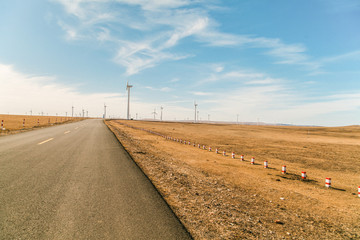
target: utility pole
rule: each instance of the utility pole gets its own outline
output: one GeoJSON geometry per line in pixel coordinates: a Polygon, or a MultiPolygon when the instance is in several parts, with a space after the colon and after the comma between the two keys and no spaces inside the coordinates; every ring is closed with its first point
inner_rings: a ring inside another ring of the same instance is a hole
{"type": "Polygon", "coordinates": [[[127,82],[126,90],[128,91],[128,99],[127,114],[127,118],[129,121],[130,117],[130,89],[134,86],[130,85],[129,86],[129,82],[127,82]]]}
{"type": "Polygon", "coordinates": [[[163,107],[161,105],[161,115],[160,119],[162,122],[163,114],[163,107]]]}
{"type": "Polygon", "coordinates": [[[106,109],[107,107],[105,103],[104,104],[104,112],[103,117],[105,120],[106,116],[106,109]]]}
{"type": "Polygon", "coordinates": [[[196,124],[197,120],[197,107],[198,105],[195,100],[194,104],[195,110],[195,116],[194,121],[196,124]]]}
{"type": "Polygon", "coordinates": [[[237,114],[237,124],[239,124],[239,114],[237,114]]]}
{"type": "Polygon", "coordinates": [[[74,106],[72,104],[72,117],[74,117],[74,106]]]}

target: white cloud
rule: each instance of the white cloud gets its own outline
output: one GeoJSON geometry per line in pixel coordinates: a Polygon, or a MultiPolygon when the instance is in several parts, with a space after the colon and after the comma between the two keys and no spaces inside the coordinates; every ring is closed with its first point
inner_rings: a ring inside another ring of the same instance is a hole
{"type": "Polygon", "coordinates": [[[329,57],[321,59],[321,61],[325,63],[330,62],[335,62],[339,61],[352,59],[353,60],[357,59],[360,60],[360,50],[355,50],[357,51],[354,51],[343,54],[336,56],[329,57]]]}
{"type": "Polygon", "coordinates": [[[0,83],[2,91],[1,96],[0,107],[3,112],[22,114],[29,113],[30,109],[35,113],[45,112],[45,114],[54,115],[57,113],[64,116],[66,111],[69,117],[71,110],[71,106],[75,105],[75,113],[79,114],[84,109],[89,112],[89,116],[102,116],[103,112],[103,105],[105,101],[110,107],[110,113],[118,115],[120,107],[114,107],[119,105],[119,102],[125,102],[125,97],[117,93],[101,93],[85,94],[81,93],[74,87],[57,83],[56,78],[51,76],[34,76],[16,71],[13,66],[9,65],[0,64],[0,83]]]}
{"type": "Polygon", "coordinates": [[[84,39],[84,36],[102,41],[110,41],[119,46],[114,57],[114,61],[126,68],[127,75],[137,74],[145,69],[154,67],[166,61],[175,61],[191,57],[188,53],[177,54],[169,51],[184,39],[191,37],[201,44],[206,44],[210,47],[239,46],[251,48],[262,48],[267,49],[266,54],[275,58],[277,64],[288,64],[304,66],[308,71],[319,72],[321,64],[312,60],[306,53],[306,47],[301,44],[287,44],[276,38],[267,38],[232,34],[219,31],[219,24],[210,16],[206,7],[213,2],[182,0],[118,0],[114,1],[106,0],[56,0],[63,5],[67,13],[76,17],[79,21],[72,24],[60,24],[70,40],[84,39]],[[129,10],[128,6],[140,8],[135,10],[129,10]],[[133,35],[141,35],[141,41],[133,35]],[[118,3],[120,7],[111,8],[118,3]]]}
{"type": "Polygon", "coordinates": [[[150,90],[156,91],[167,92],[173,91],[174,90],[168,87],[156,88],[149,86],[144,87],[150,90]]]}
{"type": "Polygon", "coordinates": [[[207,92],[195,91],[197,92],[189,92],[192,94],[196,96],[209,96],[213,95],[213,93],[207,92]]]}

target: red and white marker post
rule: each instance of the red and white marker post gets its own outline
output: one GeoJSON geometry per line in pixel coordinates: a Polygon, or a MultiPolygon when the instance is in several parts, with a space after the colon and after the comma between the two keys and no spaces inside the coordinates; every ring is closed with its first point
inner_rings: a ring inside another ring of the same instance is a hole
{"type": "Polygon", "coordinates": [[[4,120],[1,120],[1,130],[5,129],[4,128],[4,120]]]}
{"type": "Polygon", "coordinates": [[[241,155],[241,161],[244,161],[244,155],[241,155]]]}
{"type": "Polygon", "coordinates": [[[305,180],[306,180],[307,176],[305,171],[302,171],[301,174],[302,179],[305,180]]]}
{"type": "Polygon", "coordinates": [[[253,156],[251,159],[251,164],[254,165],[255,163],[255,158],[253,156]]]}
{"type": "Polygon", "coordinates": [[[268,168],[268,161],[264,161],[264,168],[268,168]]]}
{"type": "Polygon", "coordinates": [[[25,119],[23,119],[23,128],[25,128],[25,119]]]}
{"type": "Polygon", "coordinates": [[[203,150],[206,150],[206,146],[204,144],[203,146],[203,150]]]}
{"type": "Polygon", "coordinates": [[[199,150],[201,147],[201,145],[199,143],[198,146],[199,150]]]}
{"type": "Polygon", "coordinates": [[[236,153],[232,152],[232,159],[235,159],[235,154],[236,153]]]}
{"type": "Polygon", "coordinates": [[[188,141],[188,145],[191,145],[191,143],[192,142],[188,141]]]}
{"type": "Polygon", "coordinates": [[[223,156],[226,156],[226,151],[224,149],[223,153],[223,156]]]}
{"type": "Polygon", "coordinates": [[[209,152],[213,151],[212,150],[211,146],[209,146],[209,152]]]}
{"type": "Polygon", "coordinates": [[[217,147],[216,150],[216,154],[220,153],[219,152],[217,147]]]}
{"type": "Polygon", "coordinates": [[[193,143],[193,147],[197,146],[195,145],[197,144],[193,143]]]}
{"type": "Polygon", "coordinates": [[[360,197],[360,186],[358,186],[358,197],[360,197]]]}
{"type": "Polygon", "coordinates": [[[286,174],[286,165],[283,165],[282,168],[282,174],[286,174]]]}
{"type": "Polygon", "coordinates": [[[331,178],[326,178],[325,181],[325,187],[330,188],[331,186],[331,178]]]}

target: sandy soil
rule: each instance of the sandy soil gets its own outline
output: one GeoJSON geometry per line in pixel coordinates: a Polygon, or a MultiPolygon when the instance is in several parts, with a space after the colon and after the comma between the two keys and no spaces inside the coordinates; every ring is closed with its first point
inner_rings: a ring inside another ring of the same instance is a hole
{"type": "Polygon", "coordinates": [[[106,121],[108,125],[154,184],[195,239],[360,239],[360,198],[356,195],[360,183],[360,126],[336,128],[227,125],[154,122],[136,121],[106,121]],[[169,137],[191,141],[190,146],[183,143],[172,141],[146,131],[132,128],[123,124],[156,132],[169,137]],[[332,189],[325,188],[325,177],[332,177],[332,189]],[[281,165],[287,165],[287,174],[281,174],[281,165]],[[301,180],[301,171],[307,171],[307,180],[301,180]],[[264,170],[263,163],[268,160],[269,168],[264,170]],[[255,165],[250,164],[250,157],[255,157],[255,165]],[[245,161],[239,160],[242,153],[245,157],[245,161]],[[235,152],[235,159],[231,159],[231,152],[235,152]],[[227,156],[222,155],[223,150],[227,151],[227,156]],[[214,153],[217,147],[221,154],[214,153]],[[202,145],[200,150],[196,144],[202,145]],[[207,150],[202,150],[204,144],[207,150]],[[212,146],[212,152],[207,149],[212,146]],[[195,141],[196,147],[192,145],[195,141]]]}
{"type": "Polygon", "coordinates": [[[50,126],[63,123],[79,121],[85,118],[77,118],[58,116],[40,116],[18,115],[10,115],[0,114],[0,124],[3,120],[3,127],[6,130],[1,130],[0,126],[0,135],[4,135],[16,133],[31,130],[35,128],[47,127],[50,126]],[[23,124],[25,118],[25,124],[23,124]]]}

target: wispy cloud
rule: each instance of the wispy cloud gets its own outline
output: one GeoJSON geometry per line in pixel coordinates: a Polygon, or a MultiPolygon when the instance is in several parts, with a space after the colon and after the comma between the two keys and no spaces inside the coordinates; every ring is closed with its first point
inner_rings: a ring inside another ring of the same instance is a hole
{"type": "Polygon", "coordinates": [[[149,86],[147,86],[144,88],[155,91],[168,92],[172,91],[174,90],[168,87],[156,88],[149,86]]]}
{"type": "Polygon", "coordinates": [[[334,62],[345,60],[347,60],[351,59],[356,60],[354,59],[360,60],[360,50],[355,50],[357,51],[354,51],[339,55],[335,56],[328,57],[321,59],[321,62],[325,63],[334,62]]]}
{"type": "MultiPolygon", "coordinates": [[[[276,59],[274,63],[281,64],[304,65],[310,72],[322,67],[306,54],[307,48],[301,44],[287,44],[278,39],[253,36],[232,34],[219,31],[219,24],[211,17],[207,6],[213,6],[213,1],[167,0],[150,0],[146,1],[136,0],[118,0],[114,1],[104,0],[78,0],[74,1],[62,0],[56,0],[63,5],[67,13],[77,18],[77,22],[69,20],[72,24],[63,21],[58,22],[67,34],[68,39],[77,40],[86,37],[99,41],[112,41],[117,47],[114,61],[125,68],[127,75],[137,74],[145,69],[157,66],[165,61],[177,61],[193,56],[193,54],[186,53],[174,53],[174,47],[180,44],[183,39],[191,38],[199,44],[210,47],[220,47],[233,46],[265,49],[266,54],[276,59]]],[[[220,72],[222,68],[216,68],[220,72]]]]}
{"type": "Polygon", "coordinates": [[[64,116],[67,111],[69,115],[72,107],[70,106],[75,105],[75,113],[79,113],[83,109],[89,112],[89,116],[101,116],[104,102],[113,107],[112,108],[112,112],[116,112],[114,106],[118,106],[120,101],[124,102],[125,98],[123,95],[116,93],[100,93],[88,94],[80,93],[75,87],[63,85],[58,83],[56,77],[52,76],[41,76],[29,74],[25,74],[16,70],[13,66],[9,65],[0,64],[0,83],[2,90],[1,98],[7,101],[0,101],[0,107],[3,112],[26,114],[25,113],[31,110],[35,113],[43,112],[54,116],[56,112],[64,116]]]}
{"type": "Polygon", "coordinates": [[[192,94],[196,96],[210,96],[214,94],[210,92],[204,92],[198,91],[196,92],[189,92],[192,94]]]}

